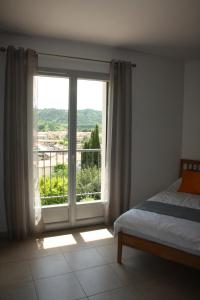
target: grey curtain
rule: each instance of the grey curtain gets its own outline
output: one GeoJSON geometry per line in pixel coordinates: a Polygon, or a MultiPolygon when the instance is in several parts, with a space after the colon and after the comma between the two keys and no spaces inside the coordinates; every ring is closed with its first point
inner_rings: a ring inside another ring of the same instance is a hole
{"type": "Polygon", "coordinates": [[[107,109],[108,113],[107,118],[107,131],[106,154],[105,158],[106,162],[105,186],[106,190],[106,222],[111,225],[117,217],[124,212],[129,209],[131,182],[131,165],[132,121],[132,67],[130,62],[112,61],[110,72],[110,95],[107,109]]]}
{"type": "Polygon", "coordinates": [[[33,199],[30,199],[30,193],[29,188],[30,184],[29,179],[29,173],[32,168],[29,160],[30,152],[30,132],[28,123],[31,116],[30,111],[32,106],[33,88],[33,77],[37,68],[37,55],[32,49],[25,50],[22,48],[16,49],[10,45],[7,50],[6,69],[4,115],[4,192],[7,217],[8,232],[10,238],[21,239],[25,238],[33,231],[34,221],[33,210],[34,206],[33,199]]]}

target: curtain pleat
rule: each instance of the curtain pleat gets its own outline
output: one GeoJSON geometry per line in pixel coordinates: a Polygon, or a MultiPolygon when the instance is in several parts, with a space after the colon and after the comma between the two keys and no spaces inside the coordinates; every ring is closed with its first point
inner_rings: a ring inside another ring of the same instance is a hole
{"type": "Polygon", "coordinates": [[[132,67],[130,62],[112,61],[110,72],[110,94],[107,107],[108,111],[107,130],[106,155],[105,187],[106,211],[106,221],[108,224],[112,224],[120,214],[129,209],[131,189],[131,157],[132,155],[131,150],[132,138],[131,140],[132,132],[132,67]]]}
{"type": "Polygon", "coordinates": [[[34,231],[34,200],[31,194],[30,197],[30,179],[32,171],[32,138],[30,137],[32,125],[31,119],[33,103],[33,78],[37,69],[37,54],[31,49],[25,50],[22,48],[16,49],[10,45],[7,50],[6,67],[4,118],[4,193],[6,209],[8,230],[9,236],[12,239],[23,239],[25,238],[34,231]]]}

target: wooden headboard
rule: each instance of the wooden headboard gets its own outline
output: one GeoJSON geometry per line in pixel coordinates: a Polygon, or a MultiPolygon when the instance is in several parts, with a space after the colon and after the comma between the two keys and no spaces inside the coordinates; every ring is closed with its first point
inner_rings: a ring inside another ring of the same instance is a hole
{"type": "Polygon", "coordinates": [[[181,178],[182,173],[184,170],[188,170],[200,172],[200,161],[198,160],[197,160],[181,159],[180,168],[180,174],[179,174],[181,178]]]}

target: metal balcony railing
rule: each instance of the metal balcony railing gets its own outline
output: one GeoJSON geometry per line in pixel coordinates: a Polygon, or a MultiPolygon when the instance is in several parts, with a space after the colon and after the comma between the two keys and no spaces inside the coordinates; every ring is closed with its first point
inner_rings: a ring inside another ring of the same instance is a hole
{"type": "MultiPolygon", "coordinates": [[[[59,204],[68,203],[68,180],[69,176],[68,169],[68,150],[53,150],[48,151],[37,151],[38,159],[39,180],[40,188],[39,186],[42,205],[59,204]]],[[[77,149],[76,154],[76,201],[78,202],[98,200],[101,198],[101,149],[77,149]]]]}

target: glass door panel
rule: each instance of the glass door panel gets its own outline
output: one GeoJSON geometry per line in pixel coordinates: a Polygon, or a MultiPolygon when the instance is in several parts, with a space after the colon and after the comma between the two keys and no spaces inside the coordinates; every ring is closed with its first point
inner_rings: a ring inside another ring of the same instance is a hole
{"type": "Polygon", "coordinates": [[[106,82],[98,80],[78,79],[77,82],[77,115],[76,152],[76,203],[90,203],[94,201],[101,200],[101,177],[102,145],[102,129],[103,105],[106,94],[106,82]]]}
{"type": "Polygon", "coordinates": [[[50,76],[37,76],[37,145],[35,145],[38,155],[39,180],[41,201],[43,206],[66,204],[68,203],[68,121],[69,99],[69,78],[50,76]]]}
{"type": "Polygon", "coordinates": [[[37,121],[37,139],[33,149],[37,152],[38,158],[38,164],[40,197],[43,208],[43,217],[47,228],[54,229],[59,223],[62,226],[72,226],[94,224],[103,221],[104,215],[104,205],[102,201],[102,174],[104,158],[105,138],[105,131],[107,87],[107,81],[102,80],[84,79],[80,79],[74,73],[67,77],[62,77],[50,75],[43,75],[37,76],[37,108],[35,112],[37,121]]]}

